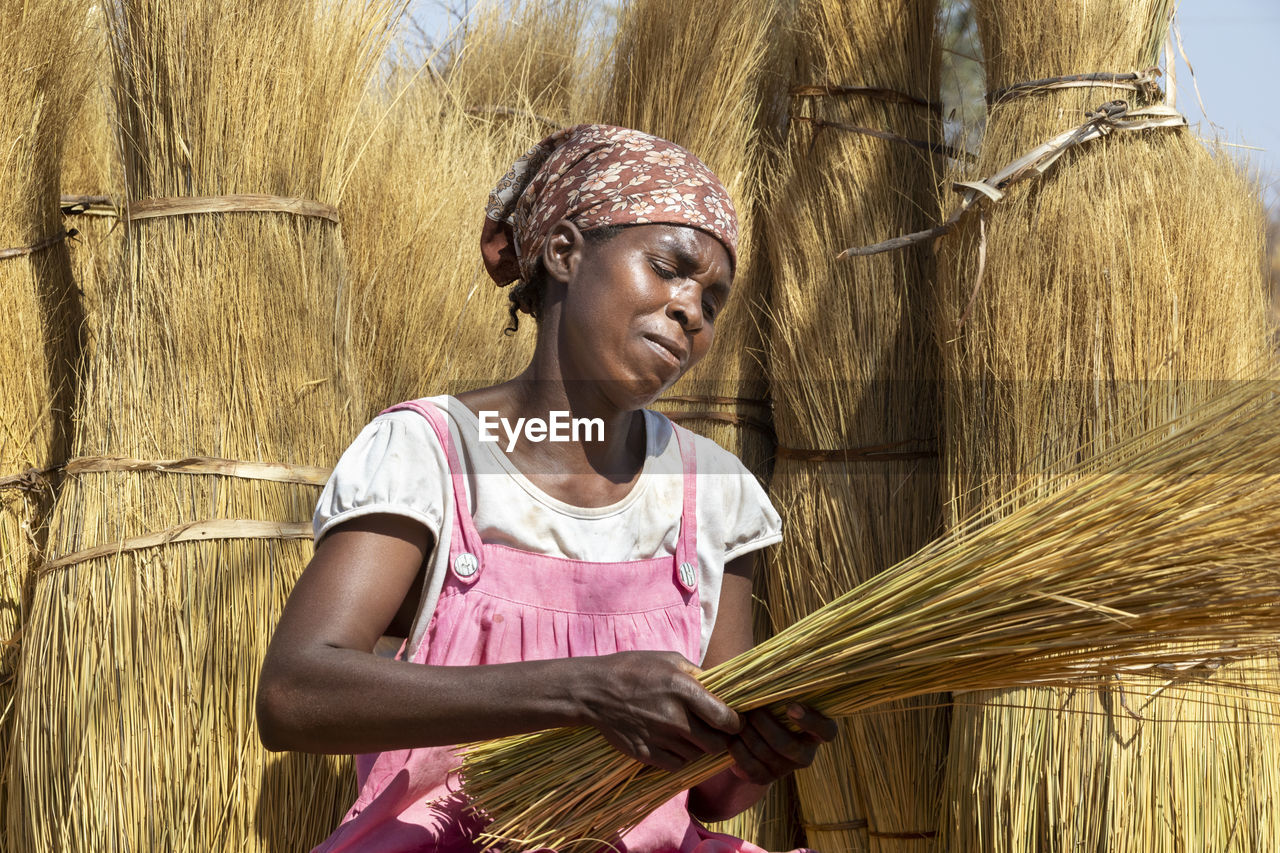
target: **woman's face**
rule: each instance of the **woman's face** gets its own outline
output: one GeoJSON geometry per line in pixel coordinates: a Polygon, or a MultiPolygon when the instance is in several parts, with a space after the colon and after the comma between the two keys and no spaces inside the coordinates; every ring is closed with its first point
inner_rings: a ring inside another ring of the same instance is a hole
{"type": "Polygon", "coordinates": [[[647,406],[704,357],[713,340],[717,318],[731,296],[732,265],[724,245],[705,232],[688,226],[651,224],[623,227],[615,237],[591,244],[578,237],[578,252],[565,256],[563,303],[561,311],[558,357],[565,380],[596,381],[611,401],[623,411],[647,406]]]}

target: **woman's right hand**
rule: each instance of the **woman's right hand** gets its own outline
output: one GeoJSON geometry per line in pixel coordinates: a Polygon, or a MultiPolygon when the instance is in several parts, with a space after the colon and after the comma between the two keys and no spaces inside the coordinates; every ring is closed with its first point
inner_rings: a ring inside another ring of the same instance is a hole
{"type": "Polygon", "coordinates": [[[700,670],[680,654],[672,652],[634,651],[581,659],[594,669],[579,695],[586,715],[585,722],[597,728],[612,746],[638,761],[674,772],[700,756],[726,751],[732,736],[743,728],[739,715],[703,687],[696,677],[700,670]]]}

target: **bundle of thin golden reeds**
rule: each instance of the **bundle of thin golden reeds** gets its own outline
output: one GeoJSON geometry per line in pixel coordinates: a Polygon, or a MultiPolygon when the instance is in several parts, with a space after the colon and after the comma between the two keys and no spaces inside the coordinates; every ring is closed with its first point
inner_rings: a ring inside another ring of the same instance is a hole
{"type": "MultiPolygon", "coordinates": [[[[1208,391],[1206,380],[1236,376],[1263,351],[1265,310],[1258,268],[1263,226],[1256,194],[1225,159],[1215,158],[1184,130],[1160,129],[1097,140],[1067,153],[1042,180],[1011,189],[1004,200],[962,220],[959,232],[940,240],[941,340],[945,342],[946,477],[953,518],[1001,497],[1083,440],[1104,446],[1189,406],[1208,391]]],[[[1277,781],[1232,779],[1234,753],[1258,754],[1271,727],[1241,722],[1228,750],[1218,741],[1225,727],[1189,722],[1248,712],[1227,694],[1188,714],[1167,690],[1149,704],[1140,727],[1132,725],[1115,698],[1157,691],[1158,686],[1132,676],[1111,692],[1023,691],[1002,697],[970,696],[955,710],[948,770],[946,850],[1218,850],[1232,831],[1280,845],[1276,807],[1248,790],[1273,791],[1277,781]]],[[[975,175],[990,175],[1041,143],[1082,123],[1088,110],[1120,97],[1137,106],[1158,98],[1152,74],[1171,4],[1158,0],[1047,4],[978,0],[974,5],[984,49],[991,107],[975,175]]]]}
{"type": "MultiPolygon", "coordinates": [[[[786,27],[789,10],[776,0],[723,0],[694,7],[680,0],[632,0],[623,9],[611,47],[612,70],[593,93],[592,119],[638,129],[672,140],[694,152],[724,181],[736,204],[741,235],[732,299],[715,322],[716,341],[706,358],[653,406],[685,426],[712,439],[738,456],[760,479],[766,479],[774,445],[763,348],[763,306],[768,300],[770,274],[756,234],[764,173],[773,166],[769,148],[779,132],[789,46],[786,27]]],[[[795,847],[794,804],[790,785],[775,785],[758,806],[712,828],[748,839],[769,850],[795,847]]],[[[766,618],[756,635],[761,639],[769,635],[766,618]]]]}
{"type": "Polygon", "coordinates": [[[568,120],[576,96],[584,2],[568,0],[552,4],[492,2],[479,7],[454,39],[449,57],[431,56],[421,65],[396,66],[379,93],[362,111],[358,135],[367,139],[344,196],[344,237],[352,280],[348,295],[352,316],[354,364],[365,399],[363,419],[402,399],[483,386],[510,378],[526,365],[532,350],[533,321],[522,324],[515,337],[502,334],[509,323],[507,293],[493,286],[481,263],[478,246],[487,195],[513,162],[533,144],[568,120]]]}
{"type": "MultiPolygon", "coordinates": [[[[852,714],[895,700],[931,693],[1038,684],[1105,685],[1122,672],[1143,671],[1187,684],[1225,662],[1276,647],[1280,613],[1273,604],[1280,587],[1274,552],[1280,525],[1280,380],[1234,384],[1192,412],[1064,471],[1050,485],[1034,479],[996,505],[758,647],[701,676],[708,689],[741,711],[798,699],[834,715],[852,714]]],[[[593,729],[576,727],[511,738],[471,747],[463,764],[464,787],[478,810],[490,818],[489,836],[526,846],[574,850],[603,843],[677,792],[728,767],[728,754],[708,756],[673,774],[642,766],[612,749],[593,729]]],[[[1280,714],[1280,694],[1270,695],[1272,716],[1280,714]]]]}
{"type": "Polygon", "coordinates": [[[773,447],[763,351],[763,304],[768,301],[768,270],[754,234],[764,172],[772,167],[765,143],[777,140],[788,59],[787,7],[776,0],[723,0],[695,7],[680,0],[635,0],[625,5],[611,49],[612,72],[594,95],[590,113],[593,120],[634,128],[666,138],[691,150],[721,178],[733,198],[738,213],[741,235],[733,298],[716,321],[716,342],[704,360],[655,404],[655,408],[733,451],[756,474],[764,478],[773,447]]]}
{"type": "MultiPolygon", "coordinates": [[[[793,83],[787,156],[768,216],[767,236],[775,279],[771,301],[770,366],[779,448],[771,491],[787,528],[769,566],[769,602],[776,626],[788,626],[919,548],[939,532],[940,514],[935,443],[937,355],[929,324],[933,269],[929,248],[850,261],[836,260],[837,247],[924,227],[942,163],[929,149],[941,135],[933,0],[908,3],[806,1],[799,5],[797,76],[793,83]]],[[[928,850],[935,823],[947,714],[936,698],[924,697],[899,713],[880,712],[844,721],[840,739],[796,778],[809,844],[820,850],[928,850]]]]}
{"type": "Polygon", "coordinates": [[[97,849],[233,850],[303,848],[328,833],[353,795],[340,761],[297,755],[266,757],[253,724],[254,689],[262,655],[283,602],[310,554],[310,517],[324,472],[351,436],[351,402],[341,376],[343,257],[333,210],[349,163],[351,122],[383,51],[392,2],[124,0],[107,5],[129,194],[127,265],[105,291],[66,477],[49,527],[50,557],[37,578],[24,640],[8,820],[10,850],[97,849]]]}
{"type": "MultiPolygon", "coordinates": [[[[25,474],[32,469],[44,471],[64,458],[69,438],[79,349],[78,303],[67,245],[67,233],[59,211],[62,154],[86,84],[88,41],[85,23],[87,4],[38,0],[0,7],[0,318],[0,352],[4,355],[0,371],[0,768],[7,761],[12,718],[10,712],[31,573],[44,549],[47,515],[52,503],[54,478],[25,474]]],[[[0,784],[0,805],[6,792],[0,784]]]]}
{"type": "Polygon", "coordinates": [[[522,324],[516,337],[502,334],[508,323],[506,292],[492,285],[479,256],[479,236],[488,192],[521,150],[532,144],[545,129],[522,117],[482,118],[466,115],[446,83],[424,74],[411,82],[396,80],[366,108],[363,122],[371,135],[345,194],[343,232],[351,278],[348,297],[352,319],[353,364],[363,389],[363,420],[401,400],[477,386],[507,379],[525,366],[532,348],[532,322],[522,324]]]}
{"type": "Polygon", "coordinates": [[[538,120],[543,126],[539,138],[560,126],[572,124],[574,114],[581,111],[583,63],[587,51],[589,0],[490,0],[480,4],[462,24],[461,34],[456,35],[442,73],[449,83],[460,105],[473,115],[484,117],[521,116],[538,120]]]}
{"type": "Polygon", "coordinates": [[[82,327],[83,360],[91,358],[93,343],[87,334],[101,325],[94,317],[98,310],[104,281],[118,272],[126,229],[120,219],[118,209],[124,198],[124,168],[112,94],[113,83],[105,11],[101,5],[93,5],[89,11],[87,49],[75,57],[86,65],[88,79],[87,91],[74,118],[63,157],[61,196],[65,227],[76,229],[76,237],[67,245],[85,321],[82,327]]]}

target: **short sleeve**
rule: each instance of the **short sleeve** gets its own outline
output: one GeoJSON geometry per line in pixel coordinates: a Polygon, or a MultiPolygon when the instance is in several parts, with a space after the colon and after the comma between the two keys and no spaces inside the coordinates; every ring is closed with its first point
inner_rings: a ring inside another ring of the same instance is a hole
{"type": "Polygon", "coordinates": [[[781,518],[757,478],[748,471],[736,457],[728,453],[739,473],[738,481],[740,486],[734,522],[726,529],[725,556],[726,563],[745,554],[780,542],[783,537],[781,518]]]}
{"type": "Polygon", "coordinates": [[[707,510],[707,518],[700,513],[700,524],[717,537],[722,546],[723,562],[727,563],[738,557],[781,541],[783,536],[781,519],[758,480],[736,456],[709,439],[697,436],[697,444],[699,475],[699,505],[707,510]]]}
{"type": "Polygon", "coordinates": [[[447,505],[448,469],[443,450],[427,420],[414,411],[398,411],[379,415],[369,423],[341,456],[320,496],[313,518],[313,530],[316,541],[339,524],[364,515],[387,513],[409,517],[427,526],[438,540],[447,505]]]}

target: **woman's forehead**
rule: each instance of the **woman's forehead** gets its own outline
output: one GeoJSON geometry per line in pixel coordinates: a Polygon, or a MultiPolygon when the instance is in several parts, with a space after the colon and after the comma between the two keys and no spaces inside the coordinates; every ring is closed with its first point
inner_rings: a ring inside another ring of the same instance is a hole
{"type": "Polygon", "coordinates": [[[666,250],[680,256],[682,260],[694,265],[704,265],[714,261],[720,263],[728,273],[732,271],[731,258],[725,246],[714,236],[693,226],[662,223],[627,226],[621,230],[624,235],[629,233],[635,242],[643,242],[666,250]]]}

